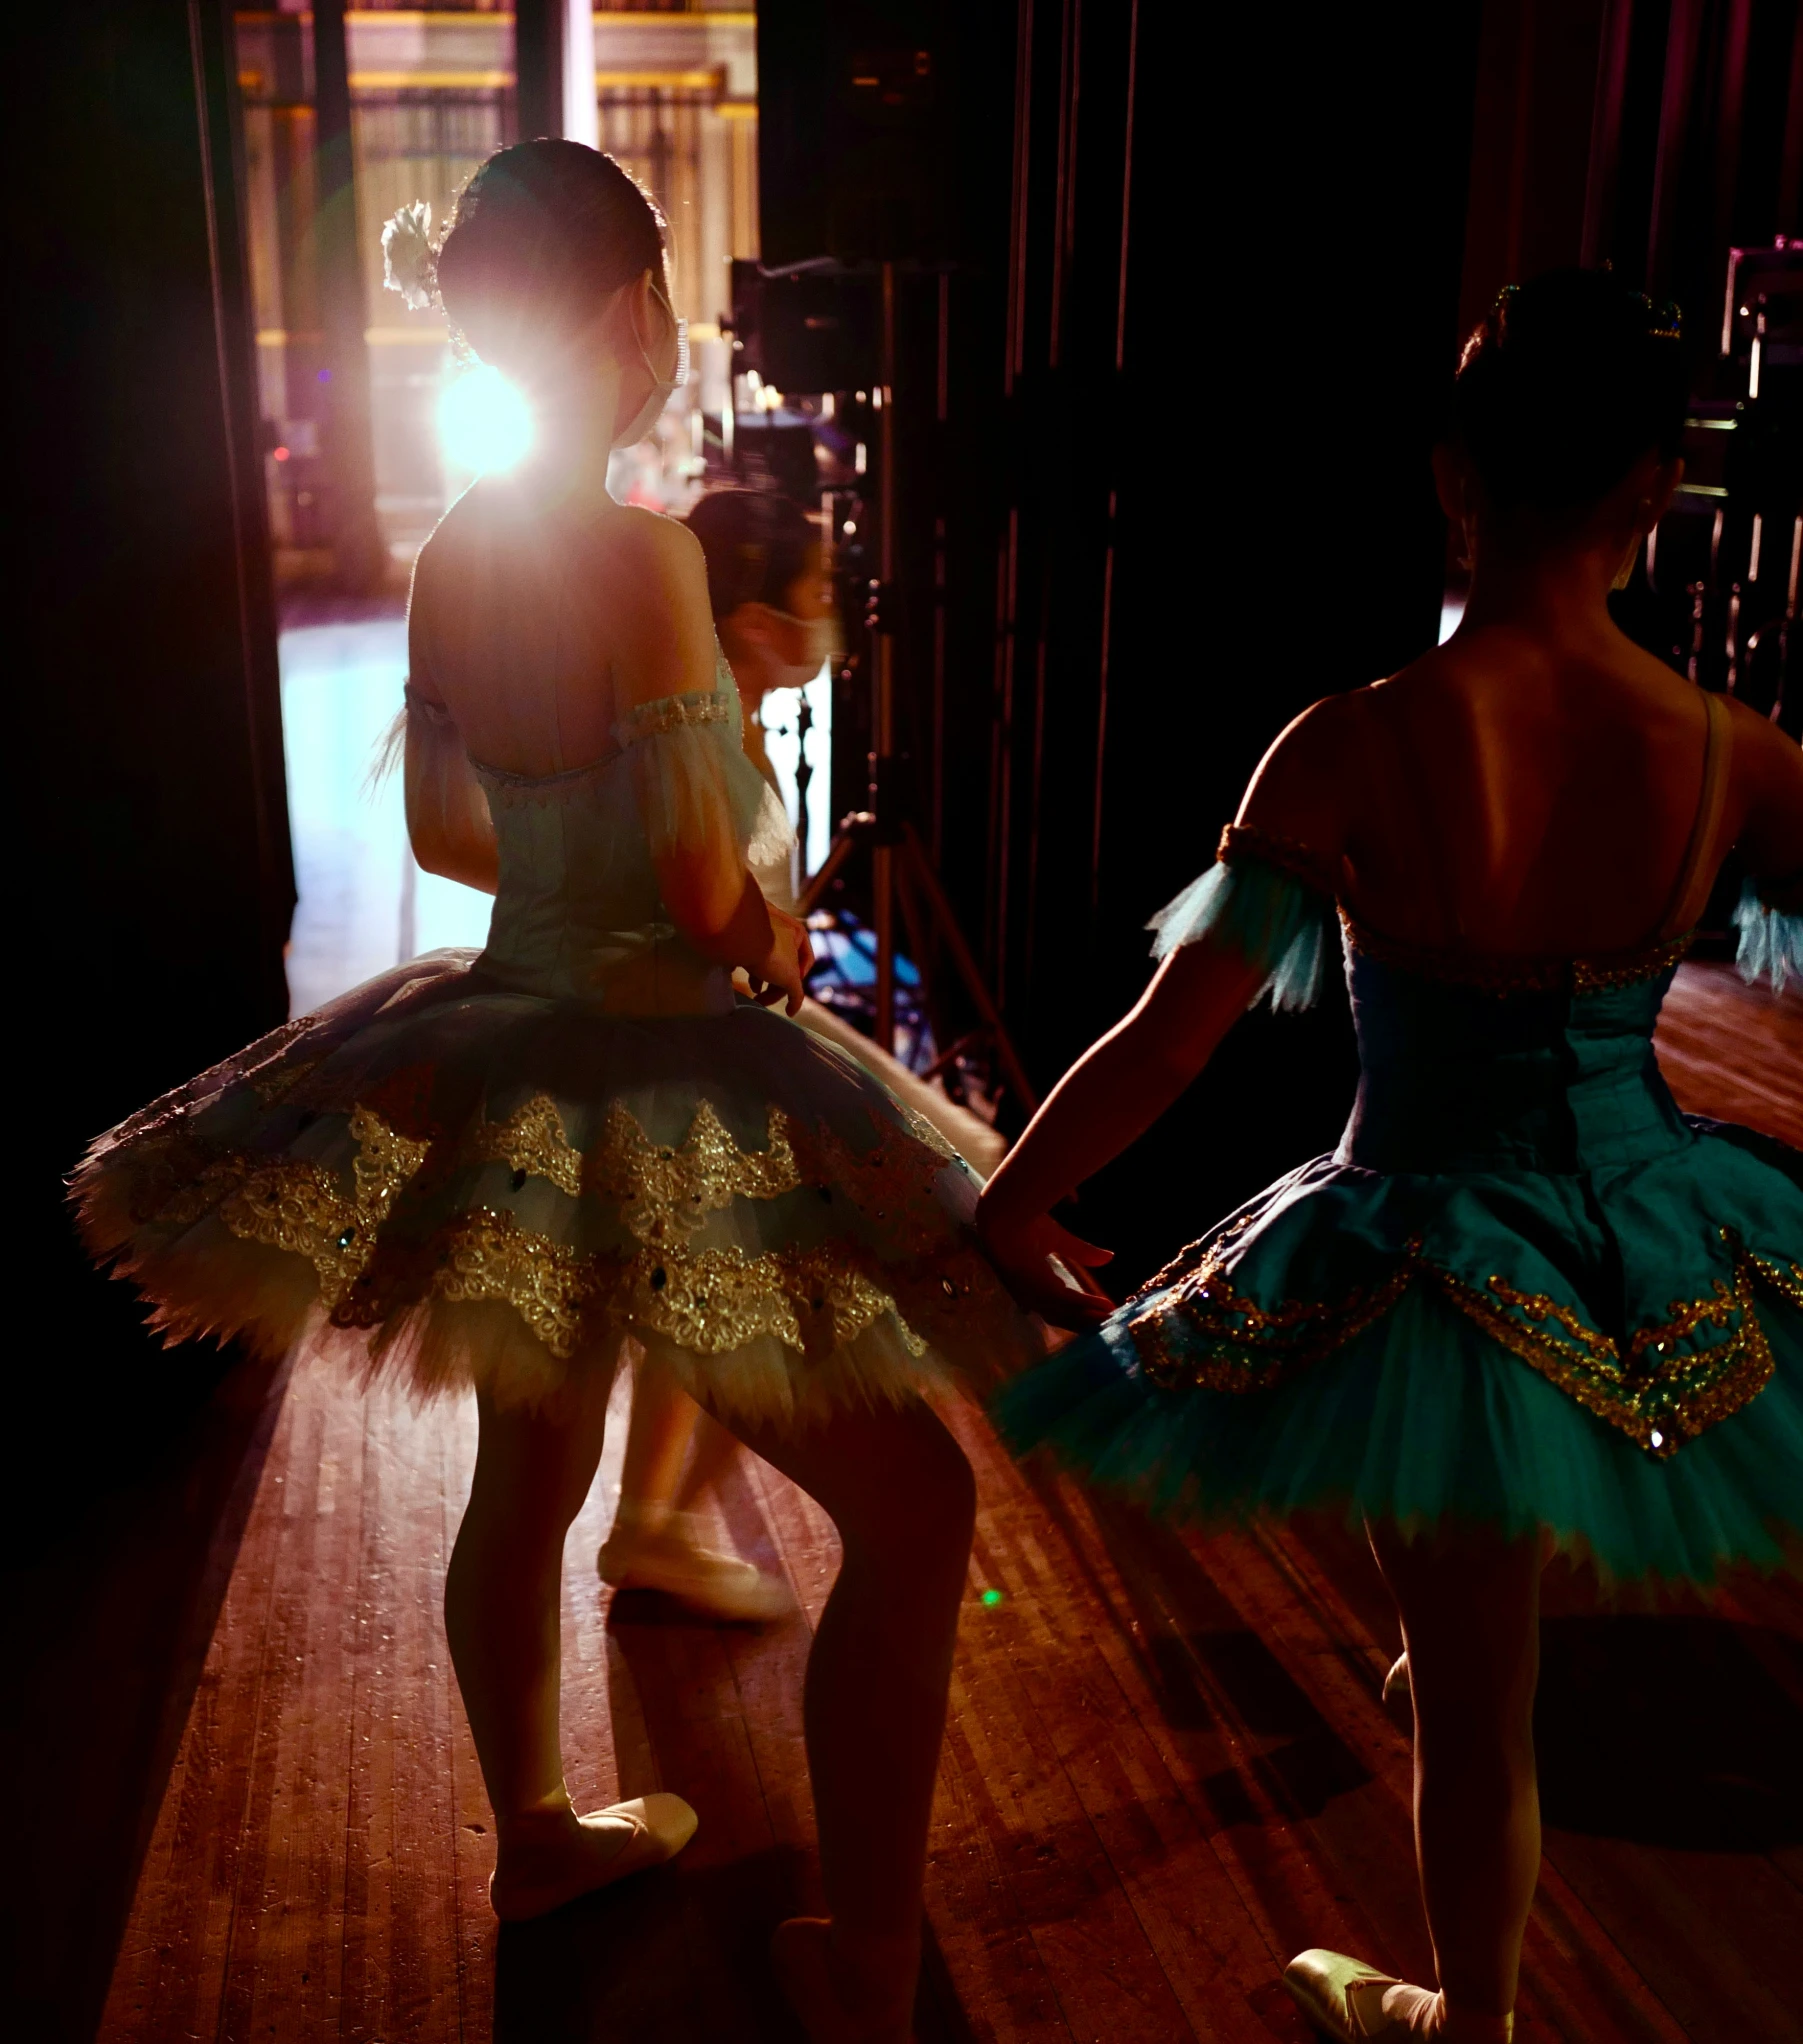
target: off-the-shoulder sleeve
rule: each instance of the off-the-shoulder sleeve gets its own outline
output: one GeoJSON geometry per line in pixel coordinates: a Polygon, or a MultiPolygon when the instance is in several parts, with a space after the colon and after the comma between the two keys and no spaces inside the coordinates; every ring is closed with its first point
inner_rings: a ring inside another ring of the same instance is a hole
{"type": "Polygon", "coordinates": [[[495,835],[486,795],[473,769],[459,729],[449,712],[408,685],[405,691],[405,708],[397,727],[403,746],[406,813],[409,833],[417,846],[452,852],[482,867],[494,860],[495,835]]]}
{"type": "Polygon", "coordinates": [[[1252,1004],[1269,991],[1274,1008],[1305,1009],[1318,1000],[1336,920],[1334,898],[1310,854],[1248,826],[1229,826],[1223,833],[1216,863],[1149,921],[1155,933],[1153,956],[1160,958],[1213,934],[1266,973],[1252,1004]]]}
{"type": "Polygon", "coordinates": [[[723,689],[654,698],[635,707],[614,726],[614,738],[629,764],[639,815],[653,858],[699,853],[726,842],[750,864],[772,863],[786,854],[792,841],[792,829],[777,796],[744,752],[737,690],[723,689]]]}
{"type": "Polygon", "coordinates": [[[1781,994],[1789,977],[1803,980],[1803,873],[1784,883],[1746,881],[1733,918],[1739,932],[1737,967],[1742,977],[1750,982],[1764,977],[1781,994]]]}

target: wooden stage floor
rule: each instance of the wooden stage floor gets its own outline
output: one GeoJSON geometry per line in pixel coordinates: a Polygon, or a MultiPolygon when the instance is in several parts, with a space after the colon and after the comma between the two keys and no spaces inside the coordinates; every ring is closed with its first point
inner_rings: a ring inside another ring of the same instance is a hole
{"type": "MultiPolygon", "coordinates": [[[[734,2044],[794,2039],[762,1954],[774,1922],[817,1901],[800,1724],[802,1662],[836,1562],[831,1531],[810,1504],[761,1465],[742,1460],[720,1507],[734,1543],[794,1579],[802,1615],[761,1633],[668,1623],[601,1588],[592,1569],[617,1480],[620,1428],[567,1550],[565,1711],[573,1790],[584,1803],[671,1786],[701,1811],[701,1833],[679,1865],[536,1924],[498,1932],[485,1904],[490,1822],[444,1644],[438,1599],[473,1455],[474,1411],[363,1397],[302,1356],[282,1398],[143,1860],[98,2033],[109,2044],[321,2039],[734,2044]]],[[[953,1417],[979,1474],[982,1504],[934,1826],[921,2044],[1304,2040],[1276,1971],[1301,1946],[1326,1943],[1431,1978],[1411,1868],[1407,1729],[1379,1701],[1397,1631],[1367,1555],[1343,1530],[1183,1537],[1006,1458],[968,1410],[953,1417]]],[[[1803,2037],[1803,2015],[1782,1990],[1803,1950],[1803,1591],[1747,1581],[1708,1609],[1601,1614],[1569,1577],[1550,1582],[1541,1727],[1548,1854],[1529,1938],[1517,2035],[1522,2044],[1771,2044],[1803,2037]]],[[[1670,1002],[1660,1047],[1684,1104],[1803,1140],[1803,1006],[1751,994],[1721,968],[1687,967],[1670,1002]]]]}

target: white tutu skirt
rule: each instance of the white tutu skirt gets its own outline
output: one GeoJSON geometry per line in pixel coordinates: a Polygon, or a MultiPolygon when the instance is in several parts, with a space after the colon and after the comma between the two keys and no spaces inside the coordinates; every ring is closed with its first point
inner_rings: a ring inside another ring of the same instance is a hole
{"type": "Polygon", "coordinates": [[[626,1337],[715,1411],[755,1422],[910,1396],[957,1373],[979,1392],[1039,1352],[1036,1336],[974,1246],[969,1224],[980,1182],[942,1136],[838,1050],[780,1016],[745,1003],[723,1014],[631,1019],[501,988],[474,969],[475,953],[441,952],[398,968],[259,1041],[95,1141],[72,1184],[87,1247],[141,1290],[170,1341],[203,1334],[280,1352],[305,1336],[339,1348],[364,1372],[400,1371],[421,1395],[476,1384],[502,1403],[539,1403],[583,1372],[612,1369],[626,1337]]]}

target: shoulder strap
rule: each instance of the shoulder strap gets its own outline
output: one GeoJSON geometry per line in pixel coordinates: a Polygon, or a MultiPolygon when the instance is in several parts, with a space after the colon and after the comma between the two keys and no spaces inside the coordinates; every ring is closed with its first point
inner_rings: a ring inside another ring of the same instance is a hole
{"type": "Polygon", "coordinates": [[[1703,691],[1706,725],[1702,778],[1697,809],[1677,878],[1657,935],[1662,938],[1677,934],[1691,904],[1697,879],[1714,844],[1726,795],[1731,740],[1730,713],[1726,701],[1714,691],[1703,691]]]}

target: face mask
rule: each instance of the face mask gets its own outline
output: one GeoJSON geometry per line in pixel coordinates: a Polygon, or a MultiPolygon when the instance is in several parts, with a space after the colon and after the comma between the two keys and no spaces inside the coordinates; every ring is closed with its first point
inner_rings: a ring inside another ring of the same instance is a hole
{"type": "Polygon", "coordinates": [[[688,374],[688,352],[686,321],[674,315],[667,299],[653,284],[651,289],[675,321],[677,340],[675,371],[670,380],[658,379],[643,342],[639,343],[642,363],[652,375],[652,386],[644,402],[625,427],[616,432],[610,444],[616,450],[635,445],[646,436],[677,389],[686,382],[688,374]]]}
{"type": "Polygon", "coordinates": [[[772,615],[800,628],[804,649],[804,662],[794,670],[798,678],[786,685],[802,686],[816,675],[824,664],[836,659],[840,650],[837,616],[831,612],[805,619],[771,606],[772,615]]]}

